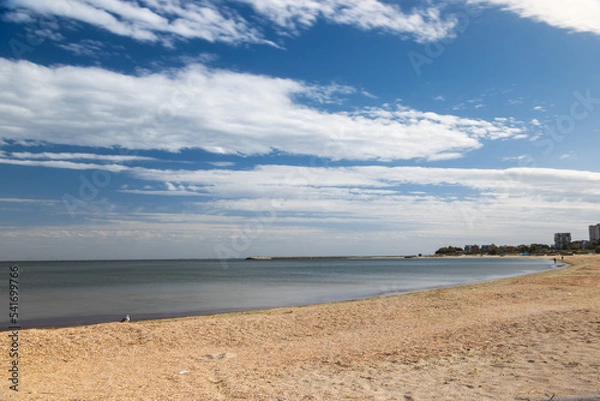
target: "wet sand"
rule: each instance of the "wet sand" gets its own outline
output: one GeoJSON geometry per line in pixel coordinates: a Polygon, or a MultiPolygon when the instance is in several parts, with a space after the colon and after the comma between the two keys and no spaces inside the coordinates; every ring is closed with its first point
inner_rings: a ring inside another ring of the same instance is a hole
{"type": "Polygon", "coordinates": [[[564,259],[572,266],[562,269],[486,283],[374,299],[261,311],[167,320],[104,324],[71,328],[20,330],[19,393],[9,390],[9,354],[3,351],[1,359],[6,377],[0,391],[0,400],[90,401],[95,400],[452,400],[553,400],[581,398],[600,399],[600,257],[577,256],[564,259]]]}

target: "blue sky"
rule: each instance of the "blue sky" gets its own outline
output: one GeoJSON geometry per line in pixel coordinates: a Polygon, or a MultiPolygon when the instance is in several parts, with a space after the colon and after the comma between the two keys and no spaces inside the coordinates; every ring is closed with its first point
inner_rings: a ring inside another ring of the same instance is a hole
{"type": "Polygon", "coordinates": [[[555,232],[572,232],[575,239],[587,239],[587,225],[600,222],[598,151],[600,147],[600,1],[514,0],[395,1],[359,0],[233,0],[229,1],[117,0],[1,1],[0,96],[0,259],[247,257],[251,255],[365,255],[429,253],[444,245],[549,243],[555,232]]]}

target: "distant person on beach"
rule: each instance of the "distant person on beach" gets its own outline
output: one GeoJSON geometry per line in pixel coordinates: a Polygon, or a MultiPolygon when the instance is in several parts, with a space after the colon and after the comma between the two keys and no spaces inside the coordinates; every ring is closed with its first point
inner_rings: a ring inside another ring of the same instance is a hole
{"type": "Polygon", "coordinates": [[[555,258],[553,260],[555,265],[557,263],[557,259],[555,258]]]}

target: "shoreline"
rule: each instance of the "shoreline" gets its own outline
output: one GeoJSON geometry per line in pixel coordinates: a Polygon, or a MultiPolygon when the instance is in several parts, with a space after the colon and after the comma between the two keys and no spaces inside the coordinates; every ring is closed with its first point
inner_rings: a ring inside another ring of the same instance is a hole
{"type": "MultiPolygon", "coordinates": [[[[363,296],[324,302],[293,304],[284,305],[272,307],[262,306],[247,308],[214,309],[209,311],[187,311],[172,313],[149,313],[137,314],[132,317],[135,322],[152,321],[159,321],[172,319],[202,317],[207,316],[226,315],[232,313],[257,312],[285,308],[291,308],[315,305],[322,305],[364,300],[417,293],[464,286],[529,275],[542,273],[546,271],[568,267],[567,263],[560,262],[544,271],[479,281],[465,282],[445,285],[434,285],[418,289],[394,290],[375,292],[363,296]]],[[[57,329],[90,326],[117,322],[123,317],[110,314],[79,316],[57,318],[39,318],[20,325],[21,330],[38,329],[57,329]]],[[[267,260],[317,260],[322,259],[326,260],[337,259],[347,260],[362,259],[372,260],[387,259],[406,259],[406,257],[392,257],[388,256],[362,257],[349,256],[341,257],[336,256],[328,257],[309,257],[275,257],[267,260]]],[[[437,259],[445,259],[454,260],[458,258],[481,259],[495,258],[518,259],[552,260],[552,257],[519,256],[494,256],[484,257],[472,255],[462,255],[450,257],[431,257],[437,259]]],[[[11,331],[8,327],[1,326],[0,333],[11,331]]],[[[422,259],[429,259],[430,257],[418,257],[422,259]]]]}
{"type": "MultiPolygon", "coordinates": [[[[500,258],[504,257],[509,258],[552,258],[556,256],[560,256],[560,250],[554,254],[522,255],[517,253],[500,255],[478,254],[445,255],[425,254],[418,256],[418,254],[404,255],[359,255],[351,256],[345,255],[337,256],[333,255],[297,256],[271,256],[267,255],[259,256],[251,256],[227,259],[213,258],[125,258],[120,259],[108,258],[86,259],[10,259],[0,260],[0,263],[12,264],[27,263],[31,262],[36,263],[41,263],[46,262],[50,263],[65,262],[123,262],[158,261],[198,261],[241,260],[283,260],[296,259],[300,260],[307,259],[394,259],[417,258],[450,258],[500,258]]],[[[578,254],[569,256],[591,256],[588,254],[578,254]]]]}
{"type": "MultiPolygon", "coordinates": [[[[197,400],[319,400],[346,399],[379,400],[564,400],[568,397],[599,397],[600,364],[600,256],[564,258],[569,266],[533,274],[423,292],[333,303],[207,316],[124,323],[111,323],[51,330],[35,329],[21,331],[21,400],[47,400],[81,399],[86,401],[197,400]]],[[[0,399],[9,399],[8,387],[0,387],[0,399]]]]}

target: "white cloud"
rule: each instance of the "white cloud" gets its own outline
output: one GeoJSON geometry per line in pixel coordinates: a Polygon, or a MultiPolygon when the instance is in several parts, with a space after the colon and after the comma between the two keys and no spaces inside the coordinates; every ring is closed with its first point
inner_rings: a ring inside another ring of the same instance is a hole
{"type": "MultiPolygon", "coordinates": [[[[392,253],[412,252],[420,247],[418,237],[446,238],[454,243],[467,242],[469,237],[482,241],[513,244],[520,242],[550,241],[556,227],[575,228],[598,210],[596,200],[600,193],[600,173],[567,170],[520,168],[504,169],[456,169],[409,167],[376,167],[316,168],[268,165],[249,170],[206,170],[202,171],[130,169],[134,177],[162,185],[167,179],[174,183],[172,188],[185,192],[196,190],[209,196],[206,201],[196,203],[195,214],[190,215],[146,213],[143,221],[193,227],[200,222],[209,226],[205,229],[239,236],[252,222],[261,226],[257,241],[275,234],[283,235],[280,239],[306,241],[305,232],[312,230],[310,238],[318,239],[324,247],[346,246],[358,236],[369,243],[377,241],[381,249],[398,249],[392,253]],[[268,217],[270,224],[261,225],[261,216],[268,217]],[[415,193],[415,186],[422,186],[428,190],[415,193]],[[406,238],[402,245],[398,245],[398,235],[406,238]],[[284,235],[280,228],[288,228],[284,235]]],[[[129,216],[135,226],[142,216],[129,216]]],[[[326,249],[313,247],[321,252],[326,254],[326,249]]],[[[369,246],[360,250],[368,253],[369,246]]],[[[269,253],[278,252],[272,247],[269,253]]],[[[187,210],[194,210],[189,203],[187,210]]]]}
{"type": "MultiPolygon", "coordinates": [[[[29,248],[85,250],[88,258],[109,255],[123,257],[215,257],[215,249],[225,247],[235,258],[256,254],[347,254],[349,249],[360,249],[360,253],[393,254],[432,252],[439,246],[477,241],[513,244],[552,241],[552,233],[559,229],[584,235],[590,216],[597,215],[597,199],[600,194],[600,173],[567,170],[522,168],[506,169],[456,169],[409,167],[359,167],[319,168],[265,165],[249,170],[162,170],[128,167],[126,172],[143,182],[133,182],[124,192],[152,195],[185,196],[185,212],[158,210],[125,210],[102,204],[100,214],[89,201],[77,213],[86,220],[86,225],[44,226],[30,229],[16,227],[0,231],[0,249],[5,255],[27,254],[24,242],[29,248]],[[130,190],[131,185],[140,185],[140,190],[130,190]]],[[[56,215],[67,214],[61,202],[53,205],[56,215]]]]}
{"type": "Polygon", "coordinates": [[[3,21],[17,23],[30,23],[34,21],[34,17],[27,10],[19,9],[14,10],[3,13],[1,17],[3,21]]]}
{"type": "Polygon", "coordinates": [[[572,158],[574,154],[572,153],[574,152],[570,152],[565,154],[564,154],[559,157],[559,159],[563,160],[572,158]]]}
{"type": "MultiPolygon", "coordinates": [[[[31,19],[30,13],[68,18],[94,25],[118,35],[127,36],[137,40],[154,42],[159,41],[169,44],[173,38],[185,39],[198,38],[212,42],[241,43],[273,43],[265,39],[261,31],[224,2],[213,0],[194,2],[143,0],[136,2],[113,0],[71,0],[67,2],[42,2],[35,0],[12,0],[11,6],[17,10],[10,13],[10,19],[18,21],[31,19]]],[[[336,24],[349,25],[362,30],[381,30],[394,34],[413,37],[418,42],[432,41],[451,36],[456,23],[455,18],[443,19],[439,9],[434,7],[415,9],[405,14],[398,6],[373,0],[233,0],[228,4],[243,3],[251,6],[259,16],[276,26],[284,34],[296,33],[313,25],[320,19],[336,24]]]]}
{"type": "Polygon", "coordinates": [[[378,97],[365,90],[362,90],[361,93],[363,95],[366,97],[370,98],[371,99],[378,99],[378,97]]]}
{"type": "Polygon", "coordinates": [[[573,32],[587,32],[600,35],[600,6],[600,2],[596,0],[574,0],[567,2],[560,0],[468,0],[468,3],[487,4],[487,5],[498,6],[505,10],[513,12],[523,18],[527,18],[559,28],[566,29],[573,32]]]}
{"type": "MultiPolygon", "coordinates": [[[[237,216],[247,214],[254,216],[262,214],[272,216],[277,227],[288,227],[291,236],[298,229],[319,229],[312,236],[321,239],[323,245],[348,240],[360,231],[366,241],[378,240],[382,249],[394,249],[398,244],[391,234],[402,232],[410,241],[403,244],[402,253],[422,249],[415,237],[446,238],[454,243],[467,242],[469,237],[484,241],[513,244],[521,242],[551,241],[552,232],[559,227],[570,230],[579,226],[584,227],[589,216],[597,213],[597,198],[600,194],[600,173],[580,171],[526,168],[496,169],[457,169],[405,167],[302,168],[287,166],[259,166],[253,170],[163,171],[134,168],[131,172],[139,179],[161,182],[165,179],[177,180],[178,184],[188,188],[196,186],[215,200],[197,203],[197,212],[203,215],[237,216]],[[426,193],[414,193],[415,186],[426,188],[426,193]]],[[[242,219],[234,230],[247,225],[248,219],[242,219]]]]}
{"type": "Polygon", "coordinates": [[[184,189],[155,189],[157,190],[150,189],[143,190],[129,189],[122,189],[118,191],[120,192],[130,194],[142,195],[165,196],[191,196],[195,197],[202,196],[206,196],[206,195],[195,191],[191,191],[184,189]]]}
{"type": "Polygon", "coordinates": [[[353,94],[357,91],[355,88],[346,85],[342,85],[335,83],[323,86],[313,85],[305,87],[304,94],[307,98],[321,104],[340,104],[343,102],[341,96],[353,94]]]}
{"type": "MultiPolygon", "coordinates": [[[[435,168],[421,167],[385,167],[379,166],[330,168],[300,167],[277,165],[258,166],[252,170],[161,170],[133,167],[128,170],[135,177],[144,181],[173,182],[183,186],[178,189],[195,188],[221,198],[246,198],[250,197],[293,198],[303,199],[309,202],[317,196],[323,199],[337,199],[329,196],[330,190],[347,197],[362,196],[367,193],[377,197],[387,194],[398,194],[396,187],[404,185],[445,186],[459,186],[497,194],[507,194],[511,196],[523,196],[558,195],[565,197],[600,196],[600,173],[583,171],[534,168],[484,169],[435,168]]],[[[515,160],[520,160],[528,156],[520,156],[515,160]]]]}
{"type": "Polygon", "coordinates": [[[149,157],[130,155],[107,155],[84,153],[67,153],[63,152],[59,153],[47,152],[41,152],[37,153],[29,152],[11,152],[10,157],[17,159],[39,159],[62,160],[89,160],[108,161],[118,163],[138,161],[156,161],[157,159],[149,157]]]}
{"type": "Polygon", "coordinates": [[[519,162],[519,164],[523,165],[524,164],[530,163],[534,160],[533,159],[531,155],[525,154],[526,155],[522,155],[510,157],[505,157],[501,158],[502,161],[519,162]]]}
{"type": "Polygon", "coordinates": [[[541,126],[541,125],[540,121],[536,119],[533,119],[529,122],[533,125],[537,127],[541,126]]]}
{"type": "Polygon", "coordinates": [[[543,112],[547,110],[542,106],[538,106],[540,105],[536,106],[532,109],[535,111],[539,111],[543,112]]]}
{"type": "Polygon", "coordinates": [[[455,19],[443,20],[439,9],[432,7],[425,9],[413,9],[410,14],[406,14],[396,5],[388,4],[375,0],[238,0],[238,1],[250,4],[257,12],[285,30],[294,32],[313,25],[321,18],[334,23],[353,26],[359,29],[366,30],[378,29],[401,35],[411,34],[417,42],[424,42],[436,40],[450,36],[456,24],[455,19]]]}
{"type": "Polygon", "coordinates": [[[207,162],[207,163],[216,167],[231,167],[235,166],[235,162],[207,162]]]}
{"type": "Polygon", "coordinates": [[[95,40],[84,39],[78,42],[72,42],[56,45],[59,47],[80,56],[93,57],[98,57],[102,56],[106,54],[106,42],[99,41],[95,40]]]}
{"type": "Polygon", "coordinates": [[[126,167],[120,164],[125,163],[145,161],[155,161],[158,160],[154,158],[132,155],[107,155],[84,153],[69,153],[63,152],[59,153],[47,152],[40,152],[36,153],[30,152],[6,152],[0,151],[0,164],[4,164],[24,166],[53,168],[77,170],[102,170],[116,173],[125,171],[126,167]],[[99,162],[104,162],[104,164],[81,162],[83,160],[89,160],[99,162]]]}
{"type": "MultiPolygon", "coordinates": [[[[600,193],[600,173],[564,170],[524,168],[499,169],[454,169],[411,167],[394,167],[310,168],[268,165],[249,170],[211,170],[199,171],[132,169],[131,173],[138,179],[157,182],[170,179],[187,189],[194,187],[212,199],[197,204],[197,212],[203,215],[254,216],[259,213],[275,216],[277,226],[289,227],[291,234],[298,228],[319,228],[320,232],[315,235],[330,244],[350,233],[362,232],[367,240],[378,238],[382,247],[393,246],[395,239],[380,237],[401,231],[413,239],[418,235],[464,242],[470,236],[482,241],[514,243],[520,241],[540,242],[545,234],[550,239],[555,227],[576,227],[597,212],[596,200],[600,193]],[[415,186],[424,186],[426,193],[415,193],[415,186]]],[[[417,241],[411,243],[412,249],[419,249],[417,241]]],[[[241,219],[239,226],[244,227],[248,220],[241,219]]]]}
{"type": "Polygon", "coordinates": [[[40,199],[20,198],[0,198],[0,202],[11,203],[15,203],[22,204],[26,203],[35,204],[57,204],[61,201],[56,200],[46,199],[40,199]]]}
{"type": "Polygon", "coordinates": [[[120,35],[143,41],[163,41],[167,43],[174,37],[185,39],[198,38],[213,42],[219,41],[230,43],[248,42],[253,43],[268,43],[256,29],[250,26],[248,22],[232,11],[219,8],[214,2],[206,1],[200,3],[190,2],[147,0],[136,2],[113,0],[74,0],[57,2],[30,0],[12,0],[11,7],[20,8],[23,15],[24,10],[43,15],[68,18],[87,23],[120,35]]]}
{"type": "Polygon", "coordinates": [[[187,148],[199,148],[213,153],[249,155],[266,154],[275,150],[288,153],[338,159],[363,160],[435,159],[456,157],[483,146],[482,141],[512,138],[524,135],[524,125],[512,119],[486,121],[414,110],[406,107],[386,108],[370,108],[334,113],[302,104],[299,100],[308,99],[324,104],[333,93],[340,96],[351,89],[341,86],[318,87],[300,81],[211,69],[201,65],[193,65],[178,71],[131,76],[96,68],[70,67],[44,67],[24,61],[0,60],[0,130],[4,139],[109,148],[119,146],[130,149],[157,149],[175,152],[187,148]]]}
{"type": "MultiPolygon", "coordinates": [[[[121,192],[154,195],[207,195],[219,202],[240,202],[244,204],[289,202],[292,198],[306,206],[320,199],[332,205],[339,200],[365,202],[364,207],[369,208],[378,202],[395,198],[418,195],[420,199],[436,199],[440,201],[455,199],[456,188],[475,190],[481,195],[492,196],[498,199],[511,198],[545,198],[550,202],[589,199],[593,204],[600,193],[600,173],[585,171],[536,168],[483,169],[477,168],[392,167],[378,166],[330,167],[303,167],[283,165],[261,165],[249,170],[216,169],[200,170],[181,170],[138,167],[90,165],[86,163],[50,162],[14,160],[9,163],[67,169],[105,169],[126,175],[153,185],[143,184],[140,189],[133,188],[131,184],[121,188],[121,192]],[[427,192],[415,192],[414,185],[429,187],[427,192]],[[447,192],[453,195],[447,198],[447,192]]],[[[506,161],[528,161],[528,155],[502,159],[506,161]]],[[[350,212],[337,206],[332,209],[342,213],[350,212]]],[[[305,211],[309,209],[298,209],[295,211],[305,211]]]]}
{"type": "Polygon", "coordinates": [[[79,163],[61,160],[25,160],[5,158],[0,158],[0,164],[5,164],[22,166],[55,168],[79,170],[104,170],[112,172],[120,172],[126,170],[126,167],[116,164],[105,164],[83,163],[79,163]]]}

